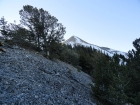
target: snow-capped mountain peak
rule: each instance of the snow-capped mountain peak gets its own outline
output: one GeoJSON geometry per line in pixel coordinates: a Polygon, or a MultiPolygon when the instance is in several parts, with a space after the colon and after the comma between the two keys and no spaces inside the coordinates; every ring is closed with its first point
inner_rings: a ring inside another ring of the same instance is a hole
{"type": "Polygon", "coordinates": [[[73,36],[71,37],[63,43],[67,44],[65,45],[71,45],[73,47],[78,45],[88,47],[92,47],[94,49],[101,51],[101,52],[109,55],[109,56],[113,56],[115,53],[125,55],[123,56],[127,57],[127,53],[115,50],[105,47],[100,47],[96,45],[88,43],[85,41],[81,39],[76,36],[73,36]]]}

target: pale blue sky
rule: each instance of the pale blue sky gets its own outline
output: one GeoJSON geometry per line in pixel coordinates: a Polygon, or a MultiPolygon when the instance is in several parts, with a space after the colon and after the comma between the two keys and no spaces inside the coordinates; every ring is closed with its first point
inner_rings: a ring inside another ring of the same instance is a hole
{"type": "Polygon", "coordinates": [[[12,22],[16,19],[17,23],[20,18],[19,14],[19,10],[22,9],[23,5],[27,5],[28,4],[38,8],[42,8],[47,11],[52,15],[56,17],[59,21],[61,23],[66,27],[66,33],[64,37],[66,39],[73,35],[77,36],[86,41],[92,44],[94,44],[100,46],[108,47],[114,49],[127,52],[127,51],[132,49],[133,47],[132,43],[135,39],[140,37],[140,0],[0,0],[0,17],[4,16],[8,22],[12,22]]]}

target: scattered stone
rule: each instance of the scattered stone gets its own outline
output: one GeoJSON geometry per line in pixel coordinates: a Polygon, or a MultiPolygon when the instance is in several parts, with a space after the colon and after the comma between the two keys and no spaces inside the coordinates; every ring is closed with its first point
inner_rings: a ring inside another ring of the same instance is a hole
{"type": "Polygon", "coordinates": [[[77,69],[70,65],[66,63],[62,62],[58,60],[54,61],[49,60],[44,57],[39,55],[39,54],[22,49],[18,47],[12,49],[8,47],[5,47],[6,51],[6,53],[2,53],[2,57],[0,54],[0,104],[5,105],[17,104],[20,105],[30,105],[28,104],[35,105],[87,105],[96,105],[95,101],[91,95],[91,89],[89,84],[92,84],[92,80],[90,76],[81,71],[82,72],[78,72],[77,69]]]}

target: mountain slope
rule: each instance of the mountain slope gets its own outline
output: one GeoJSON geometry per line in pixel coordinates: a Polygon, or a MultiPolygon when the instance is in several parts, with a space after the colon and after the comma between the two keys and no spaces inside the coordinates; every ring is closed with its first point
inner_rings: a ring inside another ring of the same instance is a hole
{"type": "Polygon", "coordinates": [[[37,53],[36,52],[23,49],[16,46],[11,48],[9,47],[3,46],[4,49],[6,49],[6,53],[0,52],[0,104],[3,105],[35,105],[95,105],[94,102],[93,98],[91,96],[91,89],[89,85],[90,84],[92,83],[91,77],[83,72],[78,72],[77,69],[72,66],[60,61],[53,61],[49,60],[37,53]]]}
{"type": "Polygon", "coordinates": [[[79,45],[87,47],[91,47],[102,52],[103,53],[110,55],[108,56],[113,56],[115,53],[125,55],[123,56],[127,57],[127,53],[115,50],[105,47],[100,47],[96,45],[87,43],[87,42],[81,39],[76,36],[73,36],[71,37],[63,43],[67,44],[65,45],[71,45],[73,48],[75,45],[79,45]]]}

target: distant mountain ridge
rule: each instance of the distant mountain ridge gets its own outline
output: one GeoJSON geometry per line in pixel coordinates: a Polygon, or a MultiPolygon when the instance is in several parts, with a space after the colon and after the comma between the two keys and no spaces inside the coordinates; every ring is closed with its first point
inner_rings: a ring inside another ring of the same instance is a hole
{"type": "Polygon", "coordinates": [[[71,37],[64,42],[66,45],[71,45],[73,48],[75,45],[79,45],[87,47],[92,47],[94,49],[101,51],[101,52],[109,55],[110,56],[112,56],[117,53],[118,54],[125,55],[123,56],[127,57],[127,53],[120,51],[115,50],[107,47],[102,47],[92,44],[89,43],[76,36],[73,36],[71,37]]]}

